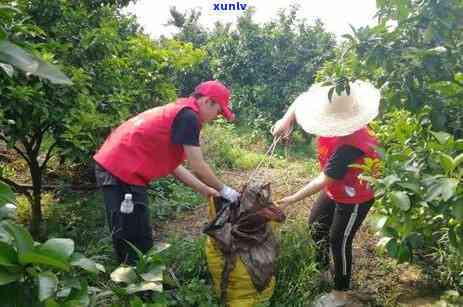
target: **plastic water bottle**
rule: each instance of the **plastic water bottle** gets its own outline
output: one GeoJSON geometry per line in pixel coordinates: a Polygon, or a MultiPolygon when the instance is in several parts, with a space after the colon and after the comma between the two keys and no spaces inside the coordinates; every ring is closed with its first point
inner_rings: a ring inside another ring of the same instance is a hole
{"type": "Polygon", "coordinates": [[[121,213],[128,214],[132,213],[134,208],[134,204],[132,198],[132,194],[128,193],[124,195],[124,199],[121,203],[120,210],[121,213]]]}

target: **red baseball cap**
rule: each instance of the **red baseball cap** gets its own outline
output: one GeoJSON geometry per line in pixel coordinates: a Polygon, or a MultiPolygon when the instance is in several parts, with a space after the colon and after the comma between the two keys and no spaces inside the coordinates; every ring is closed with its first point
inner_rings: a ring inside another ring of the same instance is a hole
{"type": "Polygon", "coordinates": [[[206,81],[199,84],[195,89],[194,93],[203,95],[211,98],[220,105],[222,110],[221,114],[229,121],[233,121],[235,118],[235,114],[231,111],[230,106],[230,90],[223,84],[219,81],[215,80],[209,80],[211,81],[206,81]]]}

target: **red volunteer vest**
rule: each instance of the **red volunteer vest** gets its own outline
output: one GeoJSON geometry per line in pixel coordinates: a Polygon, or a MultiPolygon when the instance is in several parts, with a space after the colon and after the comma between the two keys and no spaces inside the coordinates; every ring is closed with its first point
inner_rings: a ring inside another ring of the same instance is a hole
{"type": "Polygon", "coordinates": [[[151,181],[170,174],[174,170],[185,160],[185,156],[183,146],[171,143],[171,126],[176,116],[183,108],[188,107],[197,113],[199,112],[196,98],[180,98],[174,103],[150,109],[133,117],[122,124],[115,130],[111,134],[93,158],[98,163],[107,171],[124,182],[133,185],[146,185],[151,181]]]}
{"type": "MultiPolygon", "coordinates": [[[[318,152],[320,165],[323,170],[331,155],[342,145],[350,145],[361,150],[366,154],[353,162],[353,164],[363,164],[365,158],[370,158],[377,159],[379,156],[375,149],[378,145],[378,142],[372,131],[365,127],[349,135],[341,137],[320,137],[318,143],[318,152]]],[[[370,200],[374,198],[374,192],[366,182],[359,180],[358,175],[363,171],[355,167],[350,167],[342,180],[336,180],[332,183],[325,186],[325,190],[329,198],[334,200],[339,203],[348,204],[359,204],[370,200]]]]}

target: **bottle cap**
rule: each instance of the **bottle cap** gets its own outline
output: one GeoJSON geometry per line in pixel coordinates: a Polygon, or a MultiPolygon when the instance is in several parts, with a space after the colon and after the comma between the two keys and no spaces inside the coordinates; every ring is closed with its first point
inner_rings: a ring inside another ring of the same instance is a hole
{"type": "Polygon", "coordinates": [[[127,200],[132,200],[132,194],[128,193],[124,195],[124,199],[127,200]]]}

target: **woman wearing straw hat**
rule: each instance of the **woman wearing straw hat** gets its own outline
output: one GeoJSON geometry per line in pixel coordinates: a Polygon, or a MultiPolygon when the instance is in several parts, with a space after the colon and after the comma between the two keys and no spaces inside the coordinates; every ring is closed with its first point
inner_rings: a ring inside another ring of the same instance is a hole
{"type": "Polygon", "coordinates": [[[323,269],[327,269],[329,262],[329,250],[331,249],[334,265],[334,290],[318,299],[314,306],[345,306],[351,299],[350,291],[352,259],[352,240],[374,202],[374,192],[369,185],[357,177],[363,170],[351,164],[362,165],[366,158],[377,159],[378,155],[375,149],[378,144],[377,139],[366,125],[377,116],[380,98],[380,91],[369,83],[362,81],[356,81],[346,87],[349,94],[345,91],[339,95],[333,92],[332,87],[315,84],[306,92],[300,95],[282,118],[272,128],[273,136],[288,136],[295,120],[307,132],[318,136],[318,157],[322,171],[318,176],[296,193],[279,201],[280,206],[285,207],[304,198],[321,191],[311,210],[309,221],[314,227],[314,239],[319,245],[318,261],[323,269]]]}

